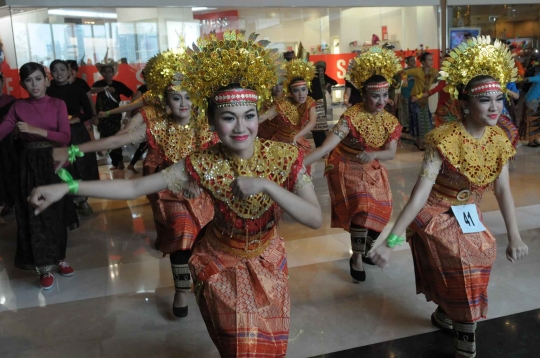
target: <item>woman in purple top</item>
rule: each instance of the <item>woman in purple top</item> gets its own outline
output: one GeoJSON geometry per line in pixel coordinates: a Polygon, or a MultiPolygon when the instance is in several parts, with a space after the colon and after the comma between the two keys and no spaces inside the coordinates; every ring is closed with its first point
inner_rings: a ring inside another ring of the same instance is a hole
{"type": "MultiPolygon", "coordinates": [[[[13,169],[16,164],[16,156],[13,145],[12,137],[8,136],[4,140],[0,141],[0,206],[3,205],[2,211],[0,213],[0,218],[8,215],[13,211],[13,207],[15,203],[15,197],[13,191],[10,189],[15,181],[15,177],[13,169]]],[[[1,90],[4,84],[4,77],[2,73],[0,73],[0,123],[2,122],[10,107],[10,104],[17,99],[9,95],[3,94],[1,90]]]]}
{"type": "Polygon", "coordinates": [[[43,217],[34,215],[27,202],[27,198],[32,188],[36,186],[62,182],[54,170],[52,155],[53,146],[66,146],[70,141],[70,127],[66,105],[62,100],[46,96],[48,81],[44,68],[39,64],[31,62],[22,66],[20,70],[21,85],[29,94],[29,98],[14,102],[4,120],[0,125],[0,141],[9,135],[14,129],[18,131],[16,148],[18,157],[18,176],[15,187],[11,188],[16,194],[15,211],[18,226],[17,235],[17,246],[15,258],[15,266],[22,269],[35,270],[41,275],[40,282],[43,289],[50,289],[55,282],[51,272],[57,269],[62,276],[73,276],[73,269],[64,261],[66,252],[67,232],[66,228],[78,228],[78,220],[72,200],[63,200],[57,203],[48,210],[43,217]]]}

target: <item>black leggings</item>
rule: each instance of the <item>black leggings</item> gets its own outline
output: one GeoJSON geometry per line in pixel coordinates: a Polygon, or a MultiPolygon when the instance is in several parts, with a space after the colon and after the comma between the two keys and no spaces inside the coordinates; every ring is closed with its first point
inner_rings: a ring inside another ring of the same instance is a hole
{"type": "Polygon", "coordinates": [[[130,163],[133,166],[138,162],[144,153],[148,148],[148,143],[146,142],[141,142],[139,146],[134,154],[130,163]]]}
{"type": "Polygon", "coordinates": [[[178,265],[183,265],[188,264],[188,261],[191,256],[192,252],[191,250],[179,250],[175,252],[170,254],[170,260],[171,264],[178,265]]]}

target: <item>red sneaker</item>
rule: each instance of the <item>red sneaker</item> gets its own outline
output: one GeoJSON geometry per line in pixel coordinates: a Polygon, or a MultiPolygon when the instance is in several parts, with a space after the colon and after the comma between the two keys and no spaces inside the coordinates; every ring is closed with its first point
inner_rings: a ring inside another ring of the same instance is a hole
{"type": "Polygon", "coordinates": [[[67,262],[63,261],[59,262],[58,271],[62,276],[68,277],[73,275],[74,274],[74,270],[67,262]]]}
{"type": "Polygon", "coordinates": [[[42,288],[42,289],[46,290],[51,289],[54,284],[54,276],[49,272],[42,274],[40,278],[40,284],[42,288]]]}

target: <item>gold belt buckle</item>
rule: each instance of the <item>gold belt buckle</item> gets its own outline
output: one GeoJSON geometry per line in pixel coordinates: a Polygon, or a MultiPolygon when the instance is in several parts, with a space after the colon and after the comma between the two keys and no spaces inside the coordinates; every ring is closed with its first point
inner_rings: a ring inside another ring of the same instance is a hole
{"type": "Polygon", "coordinates": [[[465,190],[461,190],[456,196],[456,199],[461,202],[467,201],[469,199],[471,195],[471,191],[467,189],[463,189],[465,190]]]}
{"type": "Polygon", "coordinates": [[[257,240],[249,241],[246,240],[246,241],[244,250],[249,253],[252,252],[256,251],[261,245],[261,240],[255,239],[257,240]],[[251,246],[253,244],[260,244],[257,247],[251,250],[249,248],[250,244],[251,246]]]}

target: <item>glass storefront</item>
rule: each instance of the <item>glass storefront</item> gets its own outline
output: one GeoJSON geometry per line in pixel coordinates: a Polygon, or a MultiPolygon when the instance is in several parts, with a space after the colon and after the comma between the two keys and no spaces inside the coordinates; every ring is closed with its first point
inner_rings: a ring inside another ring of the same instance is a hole
{"type": "Polygon", "coordinates": [[[260,34],[259,38],[272,41],[270,47],[283,51],[297,51],[300,44],[311,54],[310,60],[327,60],[329,74],[343,84],[347,64],[353,53],[376,42],[393,46],[401,57],[417,53],[416,49],[429,49],[438,60],[441,50],[441,36],[446,35],[448,49],[456,45],[469,33],[491,35],[513,42],[521,48],[536,49],[538,45],[540,26],[537,20],[540,5],[480,6],[451,6],[447,8],[448,33],[440,30],[440,9],[436,6],[325,8],[185,8],[181,7],[145,8],[47,8],[5,7],[0,9],[0,30],[2,70],[9,79],[3,91],[17,95],[23,95],[14,83],[18,83],[17,68],[29,61],[39,62],[47,66],[55,59],[76,60],[83,66],[80,75],[91,83],[101,77],[93,65],[107,58],[121,63],[119,74],[124,82],[135,87],[142,83],[140,72],[147,60],[160,51],[190,45],[203,33],[214,31],[219,35],[228,29],[240,28],[260,34]]]}

